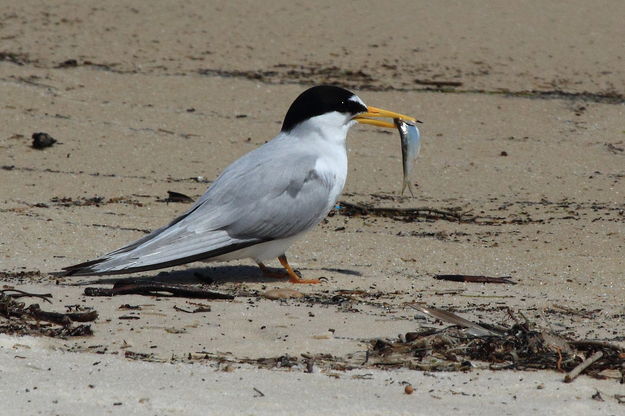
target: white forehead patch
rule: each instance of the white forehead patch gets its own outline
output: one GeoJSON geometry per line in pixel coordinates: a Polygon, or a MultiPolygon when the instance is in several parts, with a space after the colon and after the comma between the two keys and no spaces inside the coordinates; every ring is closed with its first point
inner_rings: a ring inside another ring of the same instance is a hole
{"type": "Polygon", "coordinates": [[[356,95],[352,95],[349,99],[349,101],[353,101],[362,105],[366,107],[367,107],[365,103],[357,96],[356,95]]]}

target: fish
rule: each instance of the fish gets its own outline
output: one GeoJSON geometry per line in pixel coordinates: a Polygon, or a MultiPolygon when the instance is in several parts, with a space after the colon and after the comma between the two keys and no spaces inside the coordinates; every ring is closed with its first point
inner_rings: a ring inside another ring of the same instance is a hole
{"type": "Polygon", "coordinates": [[[403,173],[403,183],[401,193],[402,197],[407,187],[413,197],[414,195],[410,181],[410,175],[413,169],[417,157],[420,151],[421,143],[419,130],[414,122],[398,119],[394,119],[394,122],[400,134],[402,155],[403,173]]]}

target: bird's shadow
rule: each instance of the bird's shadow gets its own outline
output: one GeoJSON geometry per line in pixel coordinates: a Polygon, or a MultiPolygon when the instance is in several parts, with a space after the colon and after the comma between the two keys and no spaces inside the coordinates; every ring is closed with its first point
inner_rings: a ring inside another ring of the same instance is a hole
{"type": "MultiPolygon", "coordinates": [[[[277,283],[287,281],[287,278],[278,278],[268,277],[263,274],[257,266],[237,265],[225,265],[213,267],[200,267],[181,270],[176,270],[168,272],[161,272],[155,275],[149,275],[141,273],[132,275],[128,275],[97,277],[87,277],[87,280],[81,281],[73,285],[80,286],[96,284],[114,284],[119,282],[128,281],[139,283],[163,283],[170,284],[191,285],[200,283],[209,284],[242,283],[277,283]]],[[[360,272],[348,269],[323,268],[322,270],[337,273],[360,276],[360,272]]],[[[281,272],[285,270],[281,268],[268,268],[272,271],[281,272]]],[[[317,278],[322,276],[310,276],[317,278]]]]}

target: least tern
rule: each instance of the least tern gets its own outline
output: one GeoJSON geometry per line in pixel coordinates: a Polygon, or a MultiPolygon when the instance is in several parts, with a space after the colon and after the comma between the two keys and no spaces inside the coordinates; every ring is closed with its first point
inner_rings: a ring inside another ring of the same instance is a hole
{"type": "Polygon", "coordinates": [[[279,274],[294,283],[320,283],[317,279],[303,280],[289,265],[285,252],[300,237],[323,219],[335,204],[344,186],[347,173],[346,137],[349,129],[357,123],[395,129],[395,123],[378,119],[385,118],[415,121],[412,117],[366,105],[360,98],[348,90],[333,86],[322,85],[310,88],[297,97],[290,107],[284,119],[280,133],[270,141],[243,156],[226,168],[190,209],[167,225],[130,244],[94,260],[64,268],[64,275],[107,275],[132,273],[174,266],[197,261],[213,262],[252,258],[266,275],[276,276],[263,263],[277,257],[286,271],[279,274]]]}

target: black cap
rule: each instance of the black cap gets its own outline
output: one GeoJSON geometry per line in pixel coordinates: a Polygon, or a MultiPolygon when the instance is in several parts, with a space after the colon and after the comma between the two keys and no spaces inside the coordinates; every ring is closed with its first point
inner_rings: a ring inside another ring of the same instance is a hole
{"type": "Polygon", "coordinates": [[[339,87],[326,85],[321,85],[310,88],[299,95],[291,105],[284,119],[281,131],[287,132],[291,130],[298,124],[313,117],[335,111],[337,112],[355,115],[361,113],[366,112],[367,108],[360,102],[353,100],[349,100],[356,95],[345,89],[339,87]]]}

